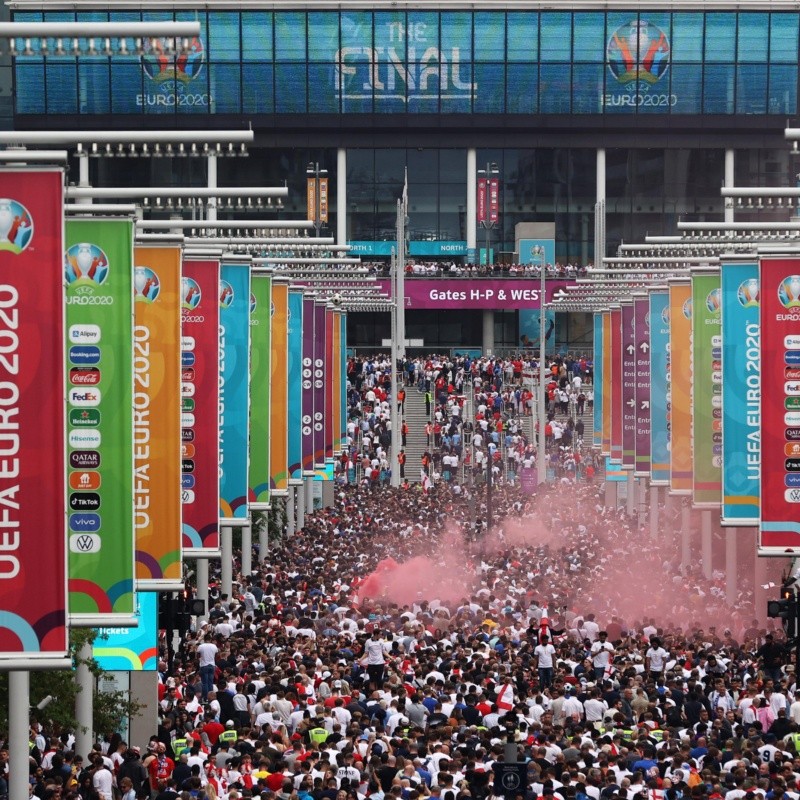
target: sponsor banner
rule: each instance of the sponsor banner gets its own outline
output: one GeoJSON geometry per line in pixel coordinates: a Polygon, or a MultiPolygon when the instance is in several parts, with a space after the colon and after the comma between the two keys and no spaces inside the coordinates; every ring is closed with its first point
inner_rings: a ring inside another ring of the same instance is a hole
{"type": "Polygon", "coordinates": [[[289,311],[287,329],[288,353],[288,404],[287,417],[283,424],[287,427],[289,476],[292,480],[302,479],[302,420],[303,414],[302,385],[303,337],[303,297],[302,292],[291,287],[289,291],[289,311]]]}
{"type": "MultiPolygon", "coordinates": [[[[537,310],[541,307],[539,281],[522,280],[518,278],[496,279],[449,279],[415,278],[407,278],[404,285],[405,309],[435,309],[439,310],[484,309],[507,310],[520,309],[537,310]]],[[[546,302],[550,303],[556,293],[575,283],[573,280],[547,280],[545,289],[546,302]]],[[[391,295],[391,280],[381,279],[375,282],[385,294],[391,295]]]]}
{"type": "Polygon", "coordinates": [[[221,520],[241,519],[249,522],[248,497],[249,443],[249,413],[250,333],[249,316],[251,287],[249,263],[222,263],[220,275],[219,301],[220,311],[219,420],[220,441],[219,456],[219,512],[221,520]]]}
{"type": "Polygon", "coordinates": [[[500,184],[499,179],[495,178],[489,179],[489,192],[488,209],[489,223],[497,223],[499,220],[499,214],[500,202],[499,198],[500,184]]]}
{"type": "Polygon", "coordinates": [[[346,312],[339,312],[340,328],[340,361],[341,367],[339,375],[340,379],[339,427],[339,443],[337,449],[341,450],[345,447],[347,432],[347,378],[346,374],[347,366],[347,316],[346,312]]]}
{"type": "Polygon", "coordinates": [[[181,420],[183,415],[180,410],[181,362],[181,250],[177,247],[153,247],[137,246],[134,251],[134,501],[136,536],[136,577],[141,587],[152,590],[180,583],[182,579],[181,482],[181,420]]]}
{"type": "Polygon", "coordinates": [[[487,220],[487,208],[488,204],[487,189],[488,180],[484,177],[479,177],[477,181],[477,223],[485,223],[487,220]]]}
{"type": "Polygon", "coordinates": [[[271,275],[253,275],[251,280],[250,315],[251,339],[250,372],[250,442],[249,497],[251,503],[267,505],[270,500],[270,398],[271,356],[270,326],[271,320],[271,275]]]}
{"type": "Polygon", "coordinates": [[[671,402],[669,343],[669,296],[667,291],[653,291],[649,296],[650,393],[650,442],[651,458],[650,475],[651,483],[658,485],[668,485],[670,478],[670,454],[669,449],[671,402]]]}
{"type": "Polygon", "coordinates": [[[312,222],[316,222],[317,216],[316,177],[307,177],[307,219],[312,222]]]}
{"type": "Polygon", "coordinates": [[[158,635],[157,607],[159,595],[155,592],[142,592],[137,596],[138,608],[135,614],[136,626],[120,628],[98,628],[93,650],[93,657],[103,671],[156,671],[158,659],[157,641],[158,635]]]}
{"type": "Polygon", "coordinates": [[[288,484],[288,432],[287,428],[288,404],[288,285],[273,279],[272,286],[271,319],[271,351],[270,366],[271,376],[270,405],[270,489],[282,492],[286,491],[288,484]]]}
{"type": "Polygon", "coordinates": [[[622,305],[620,313],[621,329],[620,354],[622,374],[621,394],[622,434],[622,464],[625,469],[633,469],[635,465],[636,435],[636,347],[634,310],[632,302],[627,302],[622,305]]]}
{"type": "Polygon", "coordinates": [[[761,437],[760,483],[760,549],[778,554],[800,553],[800,455],[795,455],[795,445],[800,439],[800,411],[794,410],[800,388],[800,381],[786,378],[785,369],[794,369],[800,360],[800,259],[777,258],[773,259],[762,258],[760,262],[759,287],[760,321],[760,360],[763,386],[771,386],[770,391],[761,393],[760,433],[761,437]]]}
{"type": "MultiPolygon", "coordinates": [[[[0,413],[5,421],[0,436],[0,514],[3,520],[0,556],[0,660],[30,660],[30,669],[47,662],[60,663],[67,656],[67,564],[64,462],[65,455],[64,398],[63,170],[4,169],[0,171],[0,413]]],[[[72,345],[96,344],[93,329],[74,328],[70,333],[72,345]]]]}
{"type": "Polygon", "coordinates": [[[329,219],[329,187],[328,178],[323,177],[319,179],[319,206],[320,216],[319,218],[321,223],[327,223],[329,219]]]}
{"type": "Polygon", "coordinates": [[[184,260],[181,287],[182,338],[181,345],[181,398],[182,422],[188,423],[181,429],[182,465],[187,467],[182,474],[182,526],[184,555],[192,558],[192,551],[219,550],[219,416],[220,308],[218,300],[220,273],[219,261],[214,260],[184,260]]]}
{"type": "Polygon", "coordinates": [[[635,377],[635,469],[637,474],[649,477],[651,468],[651,447],[650,398],[651,380],[650,357],[650,314],[648,297],[635,297],[634,302],[635,377]]]}
{"type": "Polygon", "coordinates": [[[621,309],[611,309],[610,336],[610,358],[609,403],[611,431],[611,445],[610,456],[612,463],[621,464],[623,444],[622,435],[622,386],[623,382],[622,373],[622,342],[621,309]]]}
{"type": "Polygon", "coordinates": [[[68,480],[70,487],[66,504],[70,530],[68,552],[70,620],[80,625],[82,614],[131,621],[136,610],[134,587],[135,559],[133,476],[133,427],[131,411],[133,403],[133,220],[70,220],[66,224],[64,271],[67,328],[73,330],[88,324],[99,327],[99,343],[91,346],[67,345],[67,403],[68,480]],[[96,480],[79,464],[73,465],[72,455],[79,452],[97,452],[96,480]],[[79,488],[97,482],[96,490],[79,488]],[[97,519],[85,519],[87,512],[97,519]]]}
{"type": "MultiPolygon", "coordinates": [[[[301,407],[302,411],[301,422],[301,457],[302,471],[306,473],[314,469],[314,415],[315,403],[314,380],[315,339],[318,334],[316,330],[315,302],[313,297],[307,296],[303,298],[302,315],[302,355],[301,372],[302,398],[301,407]]],[[[298,477],[293,472],[293,477],[298,477]]]]}
{"type": "Polygon", "coordinates": [[[601,367],[603,378],[601,389],[602,423],[601,455],[611,456],[611,384],[612,380],[611,357],[612,348],[611,325],[611,311],[602,312],[602,339],[603,349],[601,355],[601,367]]]}
{"type": "Polygon", "coordinates": [[[697,507],[717,507],[721,502],[721,480],[722,446],[721,439],[722,399],[721,394],[715,394],[715,387],[722,387],[721,357],[722,338],[721,329],[721,299],[720,274],[694,274],[691,279],[692,295],[692,404],[693,504],[697,507]],[[713,352],[720,357],[714,359],[713,352]]]}
{"type": "Polygon", "coordinates": [[[669,346],[670,368],[670,490],[676,494],[690,494],[692,490],[692,436],[691,391],[692,372],[691,367],[691,332],[692,308],[691,285],[687,282],[669,286],[669,321],[670,337],[669,346]]]}
{"type": "Polygon", "coordinates": [[[595,313],[593,319],[593,358],[594,366],[593,389],[594,394],[593,413],[593,447],[600,449],[602,445],[602,421],[603,405],[602,401],[603,383],[603,371],[602,367],[603,361],[603,313],[595,313]]]}
{"type": "Polygon", "coordinates": [[[518,263],[523,264],[531,264],[541,267],[542,263],[546,264],[556,264],[555,245],[555,239],[550,238],[544,239],[537,239],[523,238],[518,240],[518,263]]]}
{"type": "Polygon", "coordinates": [[[758,523],[759,505],[761,442],[760,434],[761,382],[758,264],[752,263],[723,263],[721,267],[722,313],[722,376],[721,387],[722,409],[722,522],[729,525],[754,525],[758,523]]]}
{"type": "Polygon", "coordinates": [[[325,302],[317,301],[314,308],[315,324],[313,378],[314,409],[313,426],[313,458],[315,466],[324,464],[325,452],[325,419],[326,397],[326,365],[331,363],[326,360],[327,352],[328,332],[326,326],[326,311],[325,302]]]}
{"type": "Polygon", "coordinates": [[[333,309],[326,309],[325,318],[326,337],[324,362],[326,366],[327,378],[325,382],[325,408],[323,418],[323,453],[324,459],[332,459],[334,455],[334,430],[333,421],[337,410],[339,355],[337,347],[338,339],[336,335],[338,327],[336,313],[333,309]]]}

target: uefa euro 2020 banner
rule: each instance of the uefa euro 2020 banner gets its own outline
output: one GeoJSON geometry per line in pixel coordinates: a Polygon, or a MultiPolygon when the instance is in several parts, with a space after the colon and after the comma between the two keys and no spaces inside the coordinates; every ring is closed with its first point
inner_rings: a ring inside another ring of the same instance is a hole
{"type": "MultiPolygon", "coordinates": [[[[64,335],[63,226],[63,169],[4,169],[0,171],[0,668],[32,669],[67,666],[67,539],[65,507],[64,335]]],[[[68,332],[75,344],[91,343],[99,336],[97,329],[86,325],[68,332]]]]}
{"type": "Polygon", "coordinates": [[[610,310],[610,369],[609,394],[611,445],[611,452],[610,456],[612,465],[622,464],[623,448],[623,398],[622,389],[623,385],[622,362],[622,309],[618,307],[610,310]]]}
{"type": "Polygon", "coordinates": [[[288,401],[287,416],[289,479],[292,484],[302,483],[303,452],[302,443],[302,374],[304,307],[302,290],[290,286],[288,296],[288,318],[287,327],[288,349],[288,401]]]}
{"type": "Polygon", "coordinates": [[[633,302],[629,300],[621,304],[621,348],[620,352],[622,375],[621,397],[622,439],[622,466],[626,469],[635,469],[636,433],[636,354],[634,309],[633,302]]]}
{"type": "Polygon", "coordinates": [[[634,296],[635,384],[635,477],[649,477],[651,468],[650,411],[651,366],[650,357],[650,323],[649,300],[647,296],[634,296]]]}
{"type": "Polygon", "coordinates": [[[691,354],[691,323],[693,311],[692,306],[691,287],[688,281],[669,285],[670,372],[670,491],[674,494],[692,494],[692,450],[691,385],[692,377],[691,354]]]}
{"type": "Polygon", "coordinates": [[[251,506],[254,510],[263,510],[269,507],[270,497],[270,432],[271,330],[272,280],[270,274],[253,274],[251,282],[250,313],[251,347],[250,368],[250,448],[249,495],[251,506]]]}
{"type": "Polygon", "coordinates": [[[219,320],[220,312],[218,299],[220,267],[217,260],[183,260],[181,282],[181,483],[183,551],[185,557],[214,557],[219,555],[219,402],[219,320]]]}
{"type": "Polygon", "coordinates": [[[611,352],[612,346],[611,321],[611,310],[602,313],[602,342],[603,348],[601,356],[602,362],[601,366],[603,378],[601,389],[602,421],[601,454],[610,458],[611,454],[611,440],[612,382],[613,377],[611,352]]]}
{"type": "Polygon", "coordinates": [[[670,405],[669,296],[666,291],[654,291],[649,294],[650,320],[649,335],[651,371],[650,406],[651,465],[650,472],[651,484],[669,486],[670,475],[669,430],[671,409],[670,405]]]}
{"type": "Polygon", "coordinates": [[[593,447],[600,449],[602,445],[603,393],[602,394],[603,378],[603,313],[595,313],[593,318],[594,344],[594,382],[593,389],[594,393],[593,416],[593,447]]]}
{"type": "Polygon", "coordinates": [[[761,398],[761,379],[759,305],[760,300],[758,264],[754,262],[722,262],[721,269],[722,309],[722,499],[722,525],[752,526],[758,524],[759,511],[761,443],[760,430],[761,398]]]}
{"type": "Polygon", "coordinates": [[[68,331],[87,329],[95,332],[94,343],[67,343],[67,456],[69,555],[69,612],[72,625],[133,625],[136,608],[134,589],[135,558],[133,483],[133,302],[133,220],[72,219],[67,222],[64,261],[68,331]]]}
{"type": "Polygon", "coordinates": [[[272,279],[271,329],[271,355],[270,428],[271,432],[270,451],[270,494],[281,496],[286,494],[288,487],[288,427],[286,423],[288,415],[288,282],[272,279]]]}
{"type": "Polygon", "coordinates": [[[134,252],[134,403],[134,504],[136,535],[136,588],[145,591],[176,591],[182,589],[181,464],[180,382],[181,372],[181,251],[179,247],[156,247],[136,246],[134,252]]]}
{"type": "Polygon", "coordinates": [[[119,628],[100,628],[93,649],[93,657],[103,671],[156,671],[158,660],[158,626],[157,611],[158,597],[155,592],[141,592],[137,595],[138,607],[135,617],[137,623],[135,627],[119,628]]]}

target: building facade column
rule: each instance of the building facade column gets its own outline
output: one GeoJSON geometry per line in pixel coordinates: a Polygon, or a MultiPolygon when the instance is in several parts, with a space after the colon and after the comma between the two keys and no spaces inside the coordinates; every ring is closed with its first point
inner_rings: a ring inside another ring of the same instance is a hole
{"type": "Polygon", "coordinates": [[[467,153],[467,174],[466,221],[467,261],[475,264],[477,260],[477,156],[476,148],[468,148],[467,153]]]}
{"type": "Polygon", "coordinates": [[[336,241],[337,245],[347,245],[347,239],[348,217],[347,194],[347,152],[345,148],[337,148],[337,167],[336,171],[337,191],[337,224],[336,241]]]}
{"type": "Polygon", "coordinates": [[[493,354],[495,349],[494,334],[494,311],[491,309],[484,309],[482,313],[482,341],[483,355],[493,354]]]}

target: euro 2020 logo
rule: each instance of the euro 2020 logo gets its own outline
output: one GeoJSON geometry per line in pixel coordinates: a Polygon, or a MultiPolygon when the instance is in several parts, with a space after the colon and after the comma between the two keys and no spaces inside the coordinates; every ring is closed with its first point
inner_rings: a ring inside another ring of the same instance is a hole
{"type": "Polygon", "coordinates": [[[737,290],[737,300],[743,308],[755,308],[759,307],[759,282],[757,278],[749,278],[741,283],[737,290]]]}
{"type": "Polygon", "coordinates": [[[682,309],[684,317],[691,322],[693,307],[692,298],[687,298],[683,304],[682,309]]]}
{"type": "Polygon", "coordinates": [[[157,298],[160,292],[160,282],[156,273],[148,267],[140,266],[136,266],[134,270],[134,294],[135,300],[150,303],[154,302],[157,298]]]}
{"type": "Polygon", "coordinates": [[[787,309],[800,308],[800,276],[796,275],[791,275],[784,278],[779,285],[778,290],[778,297],[782,306],[787,309]]]}
{"type": "Polygon", "coordinates": [[[144,50],[141,58],[143,70],[148,77],[157,83],[174,80],[186,85],[199,76],[203,66],[205,57],[204,47],[201,38],[195,37],[190,40],[188,50],[173,56],[170,40],[163,38],[145,39],[144,50]]]}
{"type": "Polygon", "coordinates": [[[219,302],[221,308],[226,309],[230,307],[234,299],[235,295],[233,288],[230,283],[224,280],[220,280],[220,287],[219,302]]]}
{"type": "Polygon", "coordinates": [[[708,294],[706,298],[706,308],[710,314],[719,314],[721,303],[721,288],[713,288],[708,294]]]}
{"type": "Polygon", "coordinates": [[[8,198],[0,198],[0,251],[7,251],[18,254],[27,248],[33,237],[34,226],[32,217],[26,208],[18,201],[8,198]]]}
{"type": "Polygon", "coordinates": [[[251,292],[249,300],[249,312],[251,316],[257,308],[257,300],[255,294],[251,292]]]}
{"type": "Polygon", "coordinates": [[[109,264],[106,253],[97,245],[86,242],[74,244],[66,251],[64,261],[64,276],[67,283],[76,286],[85,285],[90,286],[103,284],[108,276],[109,264]]]}
{"type": "Polygon", "coordinates": [[[181,283],[181,302],[182,308],[192,311],[198,308],[201,301],[202,293],[200,287],[194,279],[183,276],[181,283]]]}
{"type": "Polygon", "coordinates": [[[668,70],[671,47],[666,34],[657,26],[643,19],[634,19],[630,23],[620,26],[611,36],[607,45],[607,58],[610,71],[619,83],[627,84],[639,81],[651,85],[657,83],[668,70]]]}

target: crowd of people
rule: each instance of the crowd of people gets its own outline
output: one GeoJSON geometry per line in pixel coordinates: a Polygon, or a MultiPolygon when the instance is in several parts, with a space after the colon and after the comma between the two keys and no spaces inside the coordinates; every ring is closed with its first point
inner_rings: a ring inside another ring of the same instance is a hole
{"type": "Polygon", "coordinates": [[[597,486],[578,484],[566,495],[558,484],[531,494],[510,483],[495,486],[490,508],[483,488],[442,481],[429,489],[339,486],[334,506],[306,515],[304,528],[272,545],[251,574],[241,575],[237,559],[230,596],[215,583],[210,613],[186,634],[172,663],[163,644],[159,666],[159,720],[150,740],[139,747],[107,731],[91,753],[74,754],[72,734],[44,723],[31,729],[31,796],[40,800],[111,800],[212,798],[280,800],[485,800],[502,794],[492,779],[495,766],[506,761],[522,763],[525,780],[511,800],[797,800],[800,775],[800,696],[795,700],[795,675],[779,625],[766,630],[755,618],[752,583],[742,574],[735,608],[726,607],[723,575],[706,578],[682,564],[674,534],[679,508],[662,509],[661,537],[651,542],[621,510],[604,507],[597,486]]]}
{"type": "MultiPolygon", "coordinates": [[[[541,273],[541,264],[515,263],[477,264],[469,262],[461,263],[455,261],[410,259],[406,262],[405,275],[410,278],[421,277],[472,278],[538,278],[541,273]]],[[[565,263],[545,264],[545,274],[548,279],[569,279],[585,276],[592,265],[580,265],[569,262],[565,263]]],[[[384,261],[363,264],[367,271],[374,274],[390,276],[390,265],[384,261]]]]}

